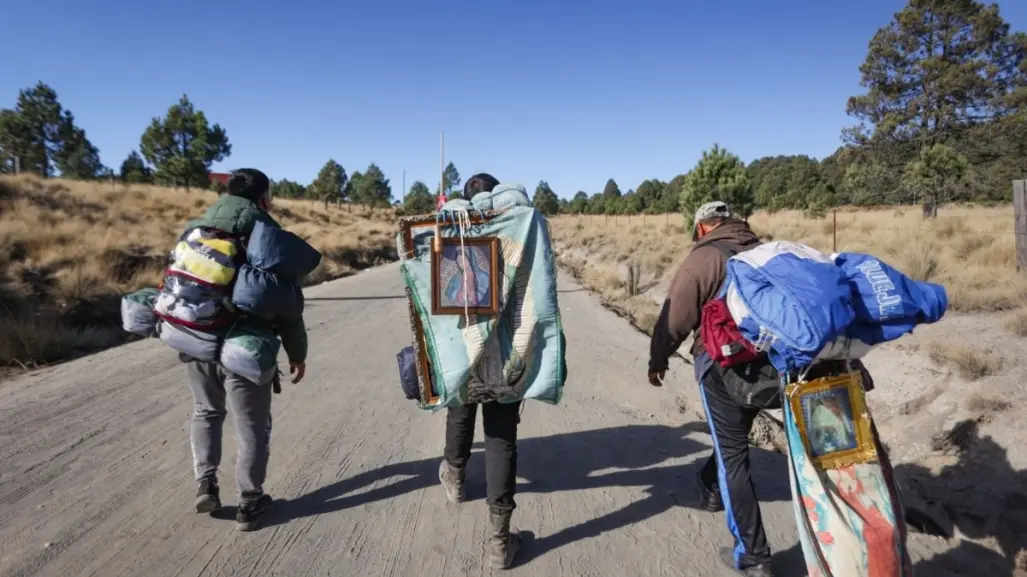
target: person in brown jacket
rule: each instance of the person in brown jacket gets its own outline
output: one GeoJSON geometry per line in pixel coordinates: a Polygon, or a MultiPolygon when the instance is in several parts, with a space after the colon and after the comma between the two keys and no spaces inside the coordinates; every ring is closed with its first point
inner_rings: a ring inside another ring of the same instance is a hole
{"type": "Polygon", "coordinates": [[[693,246],[672,281],[651,339],[648,378],[652,386],[662,386],[669,359],[689,335],[694,335],[691,349],[696,380],[699,385],[714,447],[714,451],[699,474],[698,482],[701,508],[713,512],[725,510],[729,529],[734,537],[736,547],[721,549],[721,557],[728,566],[746,577],[771,577],[770,552],[750,474],[748,439],[758,409],[742,406],[727,392],[719,370],[712,370],[713,364],[703,345],[699,332],[702,308],[708,300],[717,296],[726,278],[726,261],[730,256],[757,246],[761,242],[746,222],[735,218],[730,207],[725,202],[715,201],[701,205],[694,215],[693,246]]]}

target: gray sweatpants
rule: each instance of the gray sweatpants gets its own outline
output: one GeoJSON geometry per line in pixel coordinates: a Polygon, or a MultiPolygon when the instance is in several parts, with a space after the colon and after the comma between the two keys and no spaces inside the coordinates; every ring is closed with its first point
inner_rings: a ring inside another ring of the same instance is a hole
{"type": "Polygon", "coordinates": [[[194,398],[194,408],[191,430],[191,442],[196,480],[215,480],[222,455],[222,428],[226,415],[226,399],[232,407],[238,451],[236,463],[236,479],[240,494],[240,500],[244,502],[258,499],[262,494],[268,464],[272,421],[271,416],[272,384],[260,385],[223,370],[215,363],[192,361],[187,363],[190,385],[194,398]]]}

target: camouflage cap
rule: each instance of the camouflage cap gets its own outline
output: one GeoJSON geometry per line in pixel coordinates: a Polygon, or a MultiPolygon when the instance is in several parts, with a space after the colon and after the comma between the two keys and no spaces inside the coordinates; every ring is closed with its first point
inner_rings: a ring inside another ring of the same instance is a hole
{"type": "Polygon", "coordinates": [[[698,238],[698,223],[715,218],[732,218],[733,214],[729,205],[722,201],[711,201],[700,206],[695,212],[693,221],[692,240],[694,243],[698,238]]]}

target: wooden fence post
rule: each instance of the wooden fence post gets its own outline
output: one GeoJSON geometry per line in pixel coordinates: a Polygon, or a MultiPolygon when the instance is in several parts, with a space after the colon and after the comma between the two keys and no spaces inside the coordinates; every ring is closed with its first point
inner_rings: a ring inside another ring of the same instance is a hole
{"type": "Polygon", "coordinates": [[[833,209],[833,224],[832,228],[833,242],[833,252],[837,254],[837,209],[833,209]]]}
{"type": "Polygon", "coordinates": [[[1017,257],[1016,262],[1016,268],[1017,272],[1024,272],[1027,268],[1027,180],[1015,180],[1013,184],[1014,222],[1015,245],[1017,257]]]}

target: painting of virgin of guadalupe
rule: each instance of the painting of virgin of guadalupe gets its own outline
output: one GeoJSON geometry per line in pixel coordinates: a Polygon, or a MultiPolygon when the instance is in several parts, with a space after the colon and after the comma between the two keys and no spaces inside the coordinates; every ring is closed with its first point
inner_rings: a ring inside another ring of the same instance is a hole
{"type": "Polygon", "coordinates": [[[846,389],[834,389],[808,396],[804,400],[804,408],[806,412],[807,436],[810,442],[810,448],[813,456],[818,457],[841,451],[855,450],[858,446],[853,413],[846,389]]]}
{"type": "Polygon", "coordinates": [[[498,314],[498,277],[499,241],[495,238],[464,238],[462,247],[459,239],[447,238],[442,241],[441,252],[433,255],[433,270],[432,285],[433,314],[461,314],[492,315],[498,314]]]}

